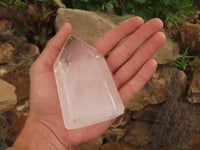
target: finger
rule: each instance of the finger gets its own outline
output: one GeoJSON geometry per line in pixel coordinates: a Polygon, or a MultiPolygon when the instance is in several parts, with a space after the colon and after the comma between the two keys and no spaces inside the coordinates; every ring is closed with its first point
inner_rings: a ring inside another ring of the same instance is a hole
{"type": "Polygon", "coordinates": [[[136,31],[125,41],[115,50],[111,53],[107,59],[107,62],[110,68],[111,72],[114,72],[131,57],[139,47],[155,33],[159,31],[163,26],[163,24],[161,20],[156,18],[149,21],[143,25],[136,31]]]}
{"type": "Polygon", "coordinates": [[[157,65],[156,61],[151,59],[152,60],[147,61],[144,65],[135,76],[134,78],[133,78],[125,85],[119,90],[119,93],[123,101],[124,105],[126,105],[130,99],[134,97],[142,88],[150,78],[152,76],[156,69],[157,65]]]}
{"type": "Polygon", "coordinates": [[[142,19],[139,17],[134,17],[127,20],[126,20],[111,30],[109,31],[93,44],[93,48],[94,47],[100,51],[104,56],[108,54],[121,40],[133,32],[143,24],[143,19],[142,19]]]}
{"type": "Polygon", "coordinates": [[[143,66],[146,61],[150,59],[153,55],[163,44],[166,38],[165,35],[161,32],[157,32],[145,43],[143,47],[134,54],[136,55],[134,55],[114,74],[114,80],[117,81],[116,84],[117,87],[120,88],[129,80],[136,74],[141,67],[142,66],[143,66]]]}
{"type": "Polygon", "coordinates": [[[36,61],[36,63],[40,63],[38,64],[43,65],[48,68],[52,68],[55,61],[60,51],[68,37],[73,32],[72,27],[69,23],[65,23],[55,36],[50,40],[43,51],[39,57],[36,61]]]}

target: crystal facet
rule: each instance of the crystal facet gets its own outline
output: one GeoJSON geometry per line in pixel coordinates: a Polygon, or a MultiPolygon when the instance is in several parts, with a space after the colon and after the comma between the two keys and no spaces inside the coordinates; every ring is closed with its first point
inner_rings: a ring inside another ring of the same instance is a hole
{"type": "Polygon", "coordinates": [[[83,127],[91,125],[105,121],[116,117],[120,115],[124,112],[124,106],[122,102],[116,87],[109,69],[103,55],[95,49],[89,45],[72,35],[71,35],[66,42],[64,46],[60,52],[54,64],[54,71],[61,108],[62,113],[65,126],[68,129],[74,129],[83,127]]]}

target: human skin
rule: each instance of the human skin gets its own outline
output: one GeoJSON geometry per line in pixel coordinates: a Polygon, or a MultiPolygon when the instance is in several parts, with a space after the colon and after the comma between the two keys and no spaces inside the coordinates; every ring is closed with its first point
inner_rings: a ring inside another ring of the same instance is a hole
{"type": "MultiPolygon", "coordinates": [[[[30,69],[30,109],[28,118],[21,132],[13,145],[26,150],[70,150],[75,146],[93,139],[99,136],[113,123],[114,119],[79,129],[71,130],[66,129],[63,122],[56,85],[53,69],[53,65],[57,56],[68,36],[73,32],[70,24],[66,23],[54,37],[50,40],[41,54],[33,64],[30,69]]],[[[103,54],[106,58],[107,63],[113,76],[116,86],[123,101],[124,105],[126,105],[130,99],[136,95],[150,78],[155,71],[157,64],[155,60],[151,59],[152,55],[162,46],[165,40],[165,35],[160,30],[163,26],[162,21],[156,18],[150,20],[145,23],[140,17],[133,17],[123,22],[119,25],[109,31],[92,45],[103,54]],[[120,43],[123,39],[124,41],[120,43]]]]}

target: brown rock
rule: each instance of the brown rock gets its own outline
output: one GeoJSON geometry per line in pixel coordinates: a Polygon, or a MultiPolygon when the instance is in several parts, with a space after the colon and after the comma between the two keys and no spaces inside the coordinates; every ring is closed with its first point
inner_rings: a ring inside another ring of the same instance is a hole
{"type": "Polygon", "coordinates": [[[199,56],[195,58],[192,62],[196,63],[196,65],[194,67],[195,71],[200,73],[200,56],[199,56]]]}
{"type": "Polygon", "coordinates": [[[169,39],[167,39],[163,46],[154,54],[153,59],[155,59],[156,60],[158,64],[167,64],[172,62],[176,60],[179,54],[180,49],[179,48],[178,44],[174,42],[169,39]]]}
{"type": "Polygon", "coordinates": [[[200,34],[199,36],[200,30],[200,25],[198,24],[193,24],[185,22],[180,29],[181,33],[180,31],[181,35],[181,40],[184,47],[186,47],[191,46],[193,42],[198,41],[200,41],[200,34]]]}
{"type": "Polygon", "coordinates": [[[15,85],[16,89],[17,99],[19,101],[28,97],[29,95],[29,72],[28,74],[29,68],[30,66],[39,55],[39,50],[37,46],[32,45],[30,46],[30,50],[28,54],[29,55],[23,56],[27,58],[23,60],[22,60],[17,64],[9,64],[0,66],[0,78],[1,78],[14,85],[15,85]]]}
{"type": "Polygon", "coordinates": [[[106,130],[103,135],[103,136],[107,141],[112,142],[116,142],[120,140],[120,138],[121,140],[123,136],[128,132],[128,128],[111,128],[107,130],[106,130]]]}
{"type": "Polygon", "coordinates": [[[132,119],[135,119],[145,121],[154,122],[156,119],[158,113],[161,107],[158,103],[157,105],[149,105],[142,110],[140,111],[133,112],[132,119]]]}
{"type": "Polygon", "coordinates": [[[11,27],[11,22],[5,19],[1,19],[0,22],[0,32],[2,32],[6,30],[6,29],[11,27]]]}
{"type": "Polygon", "coordinates": [[[126,109],[122,116],[118,117],[112,125],[111,127],[114,128],[122,127],[126,125],[130,120],[132,114],[130,110],[126,109]]]}
{"type": "Polygon", "coordinates": [[[9,133],[12,140],[13,141],[15,141],[16,138],[19,134],[23,127],[28,116],[29,110],[29,99],[26,99],[22,101],[17,104],[13,110],[14,111],[10,111],[9,114],[10,118],[9,116],[9,129],[8,133],[9,133]]]}
{"type": "Polygon", "coordinates": [[[200,134],[195,134],[191,140],[190,149],[195,150],[200,150],[200,134]]]}
{"type": "Polygon", "coordinates": [[[17,102],[17,98],[15,92],[15,87],[12,85],[1,79],[0,80],[0,113],[2,113],[11,109],[15,107],[13,106],[15,106],[17,102]]]}
{"type": "Polygon", "coordinates": [[[166,99],[167,94],[167,90],[171,84],[172,80],[171,73],[169,72],[176,71],[177,73],[177,78],[179,79],[178,83],[173,83],[174,84],[180,84],[181,88],[177,91],[177,94],[181,95],[184,91],[185,92],[187,84],[187,78],[183,71],[179,71],[179,70],[172,67],[164,67],[157,70],[157,71],[147,83],[141,91],[132,99],[130,101],[127,105],[126,108],[130,109],[132,111],[137,111],[141,110],[146,106],[149,104],[158,104],[164,102],[166,99]]]}
{"type": "Polygon", "coordinates": [[[125,134],[124,141],[132,145],[133,146],[147,147],[148,145],[149,138],[151,130],[152,124],[142,121],[134,121],[132,127],[131,131],[126,135],[125,134]]]}
{"type": "Polygon", "coordinates": [[[15,9],[7,7],[0,7],[0,13],[1,11],[0,16],[0,18],[8,18],[8,19],[13,17],[16,16],[17,12],[15,9]]]}
{"type": "Polygon", "coordinates": [[[64,23],[68,22],[72,25],[73,29],[75,35],[79,37],[85,41],[90,44],[94,43],[96,40],[106,32],[115,26],[115,24],[108,19],[101,17],[98,15],[96,13],[82,10],[71,9],[61,8],[59,9],[58,10],[55,25],[57,30],[61,28],[61,27],[64,23]]]}
{"type": "Polygon", "coordinates": [[[100,137],[87,143],[82,144],[74,148],[74,150],[99,150],[103,142],[103,137],[100,137]]]}
{"type": "Polygon", "coordinates": [[[134,147],[124,143],[120,142],[114,142],[116,143],[111,143],[105,144],[102,146],[100,150],[148,150],[146,148],[136,147],[134,145],[134,147]]]}
{"type": "Polygon", "coordinates": [[[120,140],[131,128],[132,127],[128,124],[130,120],[132,114],[130,110],[125,110],[124,114],[116,119],[112,126],[104,132],[103,136],[107,141],[111,142],[115,142],[120,140]]]}
{"type": "Polygon", "coordinates": [[[197,14],[196,15],[195,13],[194,18],[196,21],[199,17],[199,15],[197,14]]]}
{"type": "Polygon", "coordinates": [[[133,111],[137,111],[141,110],[146,106],[149,104],[156,104],[164,102],[166,98],[167,84],[166,78],[165,80],[163,76],[161,76],[159,72],[156,72],[150,80],[142,90],[130,101],[126,107],[131,110],[133,111]]]}
{"type": "Polygon", "coordinates": [[[196,72],[194,72],[193,75],[191,82],[189,86],[188,94],[187,99],[189,102],[194,103],[200,103],[200,73],[196,72]]]}
{"type": "Polygon", "coordinates": [[[8,63],[11,59],[13,55],[15,49],[8,43],[4,43],[0,45],[0,64],[8,63]]]}
{"type": "Polygon", "coordinates": [[[0,66],[0,78],[1,78],[14,85],[15,85],[16,89],[17,101],[19,101],[23,99],[28,97],[29,95],[29,79],[28,72],[26,73],[21,70],[17,69],[20,67],[15,67],[8,65],[2,65],[4,66],[0,66]]]}
{"type": "Polygon", "coordinates": [[[193,42],[191,47],[190,50],[190,55],[196,56],[200,55],[200,41],[197,41],[193,42]]]}

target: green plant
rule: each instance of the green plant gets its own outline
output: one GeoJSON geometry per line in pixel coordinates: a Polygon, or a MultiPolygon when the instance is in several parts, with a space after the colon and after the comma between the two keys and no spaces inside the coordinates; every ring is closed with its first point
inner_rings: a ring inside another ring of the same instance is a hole
{"type": "Polygon", "coordinates": [[[188,53],[190,48],[188,48],[190,47],[186,48],[185,52],[181,55],[179,55],[177,59],[171,64],[176,67],[177,67],[177,68],[185,71],[194,72],[195,70],[195,68],[194,68],[197,64],[194,62],[191,61],[197,56],[189,56],[188,53]]]}
{"type": "Polygon", "coordinates": [[[92,11],[103,11],[101,10],[105,11],[110,8],[111,8],[111,5],[117,2],[115,1],[117,0],[74,0],[72,4],[73,8],[80,9],[82,9],[92,11]]]}
{"type": "Polygon", "coordinates": [[[12,5],[13,1],[12,3],[12,0],[1,0],[0,3],[0,7],[10,7],[8,6],[12,5]]]}
{"type": "Polygon", "coordinates": [[[36,44],[42,49],[50,38],[54,35],[55,31],[54,26],[54,21],[56,16],[56,12],[58,7],[64,7],[64,5],[61,0],[48,0],[50,1],[44,0],[2,0],[0,4],[0,6],[6,7],[10,7],[15,9],[19,12],[18,13],[14,18],[14,20],[21,31],[21,33],[27,37],[29,41],[36,44]]]}
{"type": "Polygon", "coordinates": [[[194,12],[193,1],[189,0],[177,0],[173,1],[167,0],[74,0],[72,3],[73,8],[82,9],[93,11],[105,11],[113,6],[114,10],[115,13],[119,15],[130,14],[132,14],[140,16],[144,18],[145,19],[150,19],[156,17],[157,17],[163,20],[166,26],[171,25],[175,25],[178,29],[178,23],[183,21],[185,17],[184,13],[190,13],[194,12]]]}
{"type": "Polygon", "coordinates": [[[122,5],[122,4],[115,6],[121,7],[115,10],[119,11],[117,12],[122,14],[131,13],[138,15],[146,19],[157,17],[163,20],[166,26],[167,25],[174,25],[177,27],[178,27],[178,23],[183,21],[185,17],[184,14],[185,13],[190,13],[194,12],[194,7],[192,6],[193,2],[194,1],[188,0],[178,0],[174,1],[166,0],[129,0],[130,1],[126,0],[128,1],[123,1],[123,6],[122,5]],[[120,12],[119,10],[120,8],[120,12]]]}

